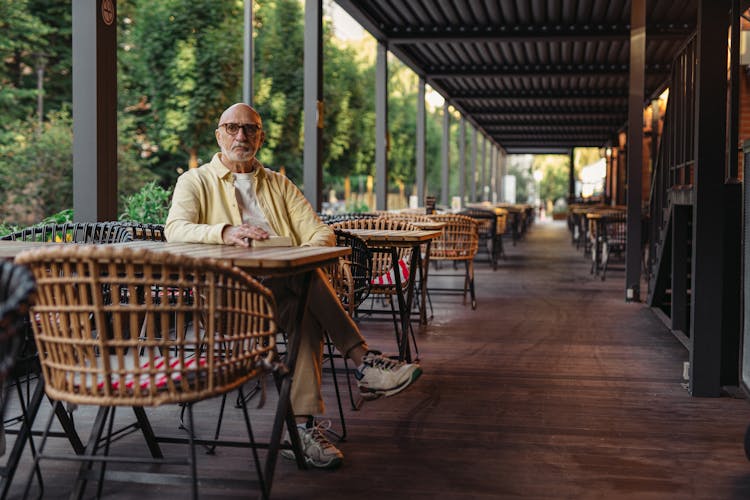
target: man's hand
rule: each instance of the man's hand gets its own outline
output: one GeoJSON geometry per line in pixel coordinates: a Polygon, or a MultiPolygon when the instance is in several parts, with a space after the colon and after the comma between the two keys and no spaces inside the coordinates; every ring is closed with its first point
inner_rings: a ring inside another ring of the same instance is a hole
{"type": "Polygon", "coordinates": [[[242,246],[245,247],[250,247],[250,240],[262,240],[266,239],[270,236],[266,231],[259,227],[247,224],[243,224],[239,226],[225,226],[222,232],[222,239],[225,244],[242,246]]]}

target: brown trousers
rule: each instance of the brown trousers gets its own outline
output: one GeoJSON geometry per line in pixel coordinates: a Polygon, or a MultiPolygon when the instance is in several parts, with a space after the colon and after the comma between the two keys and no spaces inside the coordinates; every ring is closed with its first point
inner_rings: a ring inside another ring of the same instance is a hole
{"type": "Polygon", "coordinates": [[[323,271],[319,269],[312,273],[307,303],[301,327],[292,329],[302,290],[302,279],[296,276],[266,279],[264,283],[273,293],[276,300],[280,327],[287,331],[301,334],[300,347],[295,368],[291,390],[291,402],[295,415],[319,415],[324,413],[325,408],[321,393],[322,356],[324,344],[324,335],[326,331],[338,351],[346,355],[353,348],[362,345],[366,348],[366,343],[357,326],[341,304],[323,271]]]}

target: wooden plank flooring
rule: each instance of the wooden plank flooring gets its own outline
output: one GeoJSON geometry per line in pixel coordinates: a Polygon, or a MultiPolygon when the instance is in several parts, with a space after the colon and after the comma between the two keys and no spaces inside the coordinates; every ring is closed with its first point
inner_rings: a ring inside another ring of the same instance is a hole
{"type": "MultiPolygon", "coordinates": [[[[378,499],[492,499],[497,498],[750,499],[750,464],[744,456],[742,439],[750,418],[750,402],[734,398],[691,399],[682,384],[682,367],[688,353],[644,305],[624,302],[624,271],[611,271],[605,283],[589,275],[589,261],[570,245],[568,231],[562,223],[538,223],[517,247],[506,242],[507,258],[494,273],[486,263],[476,263],[478,309],[473,311],[456,296],[434,296],[435,318],[417,334],[424,375],[415,386],[402,395],[365,404],[360,411],[347,410],[348,440],[340,444],[346,463],[337,471],[300,471],[284,459],[278,465],[272,496],[279,499],[355,498],[378,499]]],[[[200,469],[204,477],[235,479],[254,477],[247,450],[220,449],[215,456],[200,455],[200,469]]],[[[184,499],[187,490],[109,482],[105,487],[105,498],[184,499]]],[[[45,463],[46,498],[64,498],[74,466],[45,463]]],[[[373,347],[394,352],[392,327],[388,322],[362,321],[362,329],[373,347]]],[[[175,433],[177,413],[172,407],[148,411],[158,432],[175,433]]],[[[255,498],[256,491],[208,487],[201,489],[204,498],[255,498]]],[[[198,404],[196,411],[202,430],[209,431],[218,409],[215,401],[198,404]]],[[[274,401],[271,395],[266,408],[255,411],[258,435],[267,432],[274,401]]],[[[241,435],[240,411],[229,407],[224,436],[241,435]]],[[[135,454],[144,453],[141,436],[133,435],[116,444],[135,454]]],[[[323,378],[334,429],[338,427],[329,376],[323,378]]],[[[93,413],[81,408],[75,416],[81,429],[93,413]]],[[[64,451],[68,446],[57,438],[50,446],[64,451]]],[[[170,455],[183,453],[179,447],[165,447],[170,455]]],[[[29,467],[26,457],[20,475],[25,479],[29,467]]],[[[133,417],[127,410],[119,411],[123,421],[133,417]]],[[[20,478],[12,491],[19,496],[20,478]]]]}

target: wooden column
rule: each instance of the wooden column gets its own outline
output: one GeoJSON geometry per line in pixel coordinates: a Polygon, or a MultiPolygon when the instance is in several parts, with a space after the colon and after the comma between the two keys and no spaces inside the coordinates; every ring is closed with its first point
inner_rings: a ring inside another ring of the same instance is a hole
{"type": "Polygon", "coordinates": [[[73,116],[73,197],[74,219],[79,222],[117,220],[117,69],[116,2],[112,0],[80,0],[72,3],[73,36],[72,40],[73,116]]]}

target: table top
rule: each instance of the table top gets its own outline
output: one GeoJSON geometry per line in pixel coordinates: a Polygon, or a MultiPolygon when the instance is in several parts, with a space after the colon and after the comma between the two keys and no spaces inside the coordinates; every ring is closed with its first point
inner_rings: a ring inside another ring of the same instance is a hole
{"type": "Polygon", "coordinates": [[[347,229],[344,231],[359,237],[367,242],[369,246],[371,244],[381,245],[385,244],[394,245],[412,245],[426,242],[441,236],[442,230],[388,230],[366,229],[347,229]]]}
{"type": "Polygon", "coordinates": [[[421,230],[441,230],[447,226],[447,222],[435,221],[410,221],[411,224],[421,230]]]}
{"type": "MultiPolygon", "coordinates": [[[[337,261],[339,257],[347,255],[352,251],[347,247],[280,247],[248,248],[236,246],[192,243],[173,243],[157,241],[137,241],[119,243],[114,245],[153,251],[161,251],[198,258],[214,258],[220,260],[228,261],[252,274],[295,272],[309,268],[319,267],[337,261]]],[[[0,241],[0,259],[13,259],[18,253],[43,245],[49,245],[53,243],[12,241],[0,241]]]]}
{"type": "Polygon", "coordinates": [[[63,243],[51,243],[36,241],[24,241],[0,240],[0,260],[13,260],[17,254],[25,250],[28,250],[37,247],[47,245],[57,245],[63,243]]]}
{"type": "Polygon", "coordinates": [[[192,243],[157,242],[153,241],[133,241],[117,244],[118,246],[155,251],[165,251],[170,253],[198,258],[211,258],[228,261],[237,266],[249,272],[282,272],[286,270],[297,270],[302,267],[318,267],[330,262],[336,262],[339,257],[348,255],[352,250],[348,247],[270,247],[250,248],[228,245],[192,243]]]}

